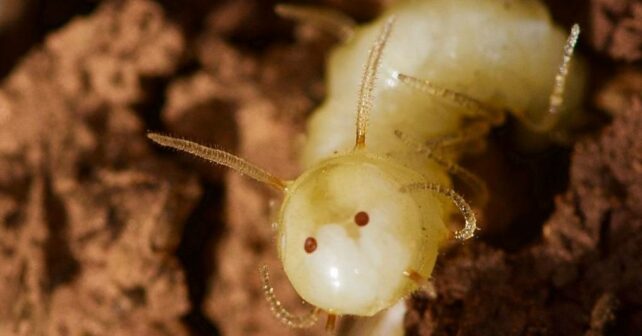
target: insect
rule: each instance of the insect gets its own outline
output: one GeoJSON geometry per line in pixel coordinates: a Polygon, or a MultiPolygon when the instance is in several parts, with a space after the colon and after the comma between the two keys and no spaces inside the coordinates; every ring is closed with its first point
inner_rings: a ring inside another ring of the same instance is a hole
{"type": "Polygon", "coordinates": [[[571,57],[580,29],[575,25],[566,41],[562,32],[553,27],[544,8],[536,1],[433,0],[400,2],[378,21],[358,29],[336,13],[293,7],[280,7],[291,16],[325,22],[348,40],[332,54],[329,64],[328,98],[310,119],[308,140],[301,157],[306,170],[294,181],[285,181],[225,151],[206,147],[190,141],[152,133],[147,136],[161,145],[181,150],[233,169],[282,192],[284,197],[277,219],[277,248],[286,274],[297,293],[314,307],[307,315],[294,316],[281,305],[271,287],[267,267],[260,268],[266,296],[276,316],[288,326],[300,328],[312,326],[322,311],[328,313],[327,328],[332,329],[338,315],[371,316],[391,306],[424,284],[432,271],[440,245],[450,237],[446,222],[456,208],[466,221],[464,227],[453,234],[457,240],[471,239],[477,229],[475,216],[466,200],[452,189],[451,176],[469,185],[481,195],[486,192],[483,182],[454,162],[469,144],[481,140],[492,126],[502,123],[507,110],[535,131],[547,131],[556,128],[565,110],[573,110],[581,94],[581,78],[568,76],[571,57]],[[569,94],[563,93],[568,78],[570,86],[569,94]],[[365,73],[360,74],[365,59],[365,73]]]}

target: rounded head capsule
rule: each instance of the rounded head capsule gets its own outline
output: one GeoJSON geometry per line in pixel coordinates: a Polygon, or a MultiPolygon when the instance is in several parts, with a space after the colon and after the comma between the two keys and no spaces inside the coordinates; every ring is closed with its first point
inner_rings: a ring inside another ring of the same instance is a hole
{"type": "Polygon", "coordinates": [[[279,252],[286,273],[296,291],[308,302],[322,309],[333,313],[370,316],[390,306],[416,288],[416,284],[409,280],[403,273],[412,268],[423,274],[429,274],[434,264],[439,243],[446,235],[440,204],[427,193],[410,193],[401,191],[401,186],[423,180],[421,175],[390,160],[359,152],[355,152],[324,161],[300,177],[289,186],[280,213],[278,240],[279,252]]]}

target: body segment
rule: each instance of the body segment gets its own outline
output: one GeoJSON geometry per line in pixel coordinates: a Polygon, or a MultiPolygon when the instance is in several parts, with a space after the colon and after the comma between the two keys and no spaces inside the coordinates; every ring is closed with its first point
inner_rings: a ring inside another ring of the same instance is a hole
{"type": "MultiPolygon", "coordinates": [[[[407,150],[403,144],[396,140],[392,130],[401,130],[423,141],[459,131],[465,124],[470,112],[465,108],[446,99],[428,96],[424,93],[400,82],[397,76],[403,74],[429,80],[439,86],[465,94],[499,110],[508,112],[520,118],[541,119],[547,112],[549,99],[568,33],[554,25],[547,10],[538,0],[426,0],[422,1],[401,1],[389,9],[375,22],[356,28],[352,38],[332,51],[327,68],[327,98],[308,121],[308,139],[303,150],[302,163],[307,167],[330,156],[336,151],[342,152],[353,147],[353,128],[354,112],[357,102],[356,90],[362,77],[363,65],[370,47],[386,18],[394,15],[397,21],[383,57],[375,88],[375,97],[369,121],[369,150],[378,153],[399,152],[407,150]]],[[[578,63],[573,65],[567,81],[562,115],[577,112],[581,96],[584,74],[578,63]]],[[[433,171],[429,165],[426,170],[433,171]]]]}

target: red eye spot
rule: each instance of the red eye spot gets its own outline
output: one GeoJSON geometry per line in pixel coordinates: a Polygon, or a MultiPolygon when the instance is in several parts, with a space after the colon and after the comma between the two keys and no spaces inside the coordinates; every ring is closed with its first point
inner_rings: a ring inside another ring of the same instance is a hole
{"type": "Polygon", "coordinates": [[[361,211],[354,216],[354,222],[359,226],[364,226],[368,224],[369,222],[369,216],[367,212],[361,211]]]}
{"type": "Polygon", "coordinates": [[[312,237],[308,237],[305,241],[304,246],[304,248],[307,253],[311,253],[315,251],[317,247],[317,243],[316,239],[312,237]]]}

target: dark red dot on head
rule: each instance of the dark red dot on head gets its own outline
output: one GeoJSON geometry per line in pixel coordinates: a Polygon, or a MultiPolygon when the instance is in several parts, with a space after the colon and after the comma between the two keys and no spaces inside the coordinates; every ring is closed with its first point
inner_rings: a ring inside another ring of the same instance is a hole
{"type": "Polygon", "coordinates": [[[308,237],[305,241],[304,246],[304,248],[307,253],[311,253],[315,251],[317,247],[317,243],[316,239],[312,237],[308,237]]]}
{"type": "Polygon", "coordinates": [[[354,216],[354,222],[359,226],[364,226],[368,224],[369,222],[369,216],[367,212],[361,211],[354,216]]]}

